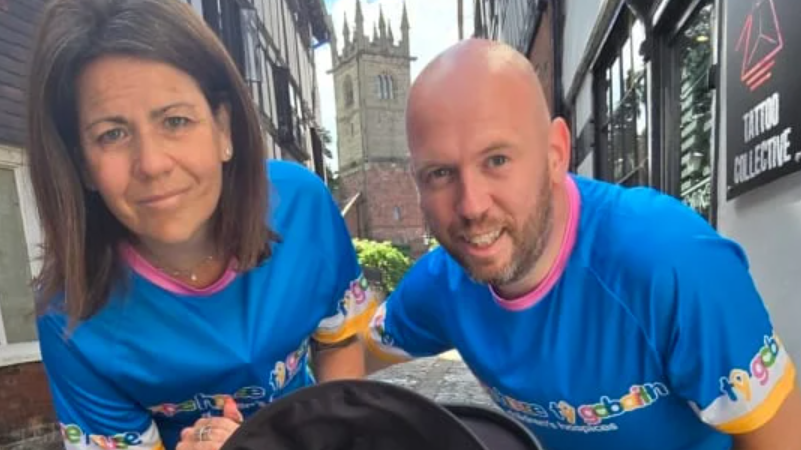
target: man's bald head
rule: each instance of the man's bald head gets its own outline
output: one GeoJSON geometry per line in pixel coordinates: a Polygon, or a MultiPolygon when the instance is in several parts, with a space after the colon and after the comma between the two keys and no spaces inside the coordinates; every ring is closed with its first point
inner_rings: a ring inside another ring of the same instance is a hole
{"type": "Polygon", "coordinates": [[[411,88],[407,109],[407,133],[413,168],[420,195],[420,205],[432,232],[445,249],[477,280],[491,283],[509,293],[521,292],[520,287],[529,287],[540,275],[547,262],[540,264],[542,255],[553,236],[554,210],[563,212],[564,196],[554,197],[553,192],[563,192],[570,150],[569,130],[561,119],[551,120],[540,82],[528,60],[504,43],[473,39],[458,43],[440,55],[424,69],[411,88]]]}
{"type": "Polygon", "coordinates": [[[528,106],[538,125],[546,126],[550,120],[550,115],[541,84],[529,61],[521,54],[511,47],[500,42],[481,39],[467,39],[451,47],[434,59],[418,76],[411,88],[408,103],[407,116],[408,122],[413,122],[416,116],[422,113],[433,103],[444,101],[457,102],[470,99],[481,93],[494,95],[487,92],[500,88],[523,101],[522,106],[528,106]]]}

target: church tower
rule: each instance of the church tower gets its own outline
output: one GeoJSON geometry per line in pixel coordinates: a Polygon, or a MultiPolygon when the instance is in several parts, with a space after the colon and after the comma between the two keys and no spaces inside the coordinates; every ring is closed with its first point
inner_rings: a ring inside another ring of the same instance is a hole
{"type": "Polygon", "coordinates": [[[353,28],[346,17],[342,26],[342,50],[338,51],[337,39],[332,39],[332,70],[335,86],[337,129],[337,148],[339,161],[340,199],[351,232],[354,237],[391,241],[399,246],[409,248],[414,255],[424,250],[424,222],[419,207],[417,195],[409,169],[409,156],[405,126],[405,111],[410,83],[410,65],[414,58],[410,55],[408,14],[404,3],[400,29],[400,38],[397,42],[390,21],[380,12],[378,22],[370,27],[371,38],[367,37],[361,1],[356,0],[353,28]]]}

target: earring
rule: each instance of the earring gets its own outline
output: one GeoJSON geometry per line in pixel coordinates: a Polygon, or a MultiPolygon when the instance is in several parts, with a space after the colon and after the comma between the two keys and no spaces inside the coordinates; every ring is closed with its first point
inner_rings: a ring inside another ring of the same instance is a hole
{"type": "Polygon", "coordinates": [[[231,159],[232,155],[232,149],[233,148],[229,147],[225,150],[225,154],[226,160],[227,160],[231,159]]]}

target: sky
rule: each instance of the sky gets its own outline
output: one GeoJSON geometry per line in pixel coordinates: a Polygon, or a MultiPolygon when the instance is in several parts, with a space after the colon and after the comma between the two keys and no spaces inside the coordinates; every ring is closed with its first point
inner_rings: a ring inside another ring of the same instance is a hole
{"type": "MultiPolygon", "coordinates": [[[[457,8],[457,0],[405,0],[410,24],[410,49],[412,56],[418,58],[411,63],[412,82],[423,68],[439,53],[458,41],[457,8]]],[[[331,46],[327,44],[315,50],[316,65],[321,107],[321,121],[323,126],[330,131],[334,140],[331,147],[334,158],[332,167],[336,169],[336,122],[333,77],[327,73],[331,68],[331,46]]],[[[366,36],[372,37],[373,24],[377,24],[380,9],[392,28],[396,43],[401,37],[400,25],[404,0],[360,0],[362,4],[366,36]]],[[[325,5],[332,18],[340,51],[343,44],[342,29],[345,14],[352,33],[355,28],[354,24],[356,0],[325,0],[325,5]]],[[[469,37],[473,30],[472,0],[463,0],[464,14],[463,37],[469,37]]]]}

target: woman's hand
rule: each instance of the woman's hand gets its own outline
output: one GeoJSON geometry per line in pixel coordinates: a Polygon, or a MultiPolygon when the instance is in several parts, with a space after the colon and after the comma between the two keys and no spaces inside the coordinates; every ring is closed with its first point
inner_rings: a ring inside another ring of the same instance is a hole
{"type": "Polygon", "coordinates": [[[181,434],[181,439],[175,450],[219,450],[230,437],[239,427],[243,420],[243,417],[239,411],[234,400],[230,397],[225,400],[222,417],[211,417],[199,419],[192,427],[184,429],[181,434]]]}

